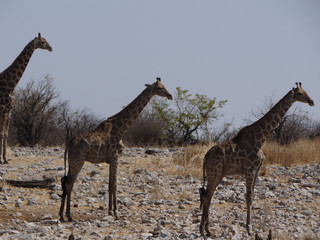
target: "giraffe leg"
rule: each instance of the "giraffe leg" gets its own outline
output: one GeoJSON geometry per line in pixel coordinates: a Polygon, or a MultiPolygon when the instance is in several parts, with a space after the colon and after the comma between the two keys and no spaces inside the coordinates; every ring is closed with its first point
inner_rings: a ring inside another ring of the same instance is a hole
{"type": "Polygon", "coordinates": [[[62,177],[61,182],[63,193],[62,192],[61,204],[59,214],[61,223],[62,222],[64,222],[63,214],[65,202],[66,196],[67,195],[66,190],[66,186],[67,176],[63,176],[65,177],[62,177]]]}
{"type": "Polygon", "coordinates": [[[247,187],[246,194],[247,212],[247,222],[246,227],[249,235],[251,235],[252,231],[251,220],[252,205],[254,196],[254,191],[255,185],[262,162],[261,162],[256,170],[251,173],[246,175],[246,189],[247,187]]]}
{"type": "MultiPolygon", "coordinates": [[[[3,156],[3,149],[4,133],[5,118],[3,115],[2,118],[0,120],[0,164],[2,164],[5,162],[2,162],[3,156]]],[[[2,113],[0,111],[0,117],[2,113]]]]}
{"type": "Polygon", "coordinates": [[[59,215],[60,213],[60,219],[62,215],[63,216],[63,207],[65,200],[65,198],[67,198],[66,215],[68,219],[68,221],[73,221],[73,219],[71,216],[71,195],[74,184],[79,173],[84,163],[83,161],[81,162],[76,162],[76,164],[72,164],[72,160],[71,162],[69,158],[69,170],[67,178],[65,179],[65,183],[63,191],[64,191],[62,198],[60,210],[59,215]]]}
{"type": "Polygon", "coordinates": [[[114,184],[113,199],[113,209],[114,215],[116,220],[118,220],[117,209],[117,188],[116,175],[115,177],[115,181],[114,179],[115,184],[114,184]]]}
{"type": "Polygon", "coordinates": [[[117,212],[117,200],[116,196],[117,186],[116,178],[117,174],[117,163],[111,163],[109,167],[109,202],[108,211],[109,215],[114,215],[116,219],[118,219],[117,212]]]}
{"type": "Polygon", "coordinates": [[[204,235],[204,229],[207,233],[207,237],[211,236],[211,234],[209,228],[209,211],[212,197],[217,186],[221,181],[223,177],[221,176],[220,176],[212,178],[208,177],[207,189],[205,189],[203,194],[202,201],[203,199],[202,208],[203,206],[202,216],[200,224],[200,233],[203,237],[204,235]]]}
{"type": "Polygon", "coordinates": [[[68,219],[68,221],[72,222],[73,220],[73,218],[71,216],[71,195],[73,187],[75,181],[77,176],[71,176],[69,174],[66,183],[66,192],[67,202],[66,211],[66,215],[68,219]]]}
{"type": "Polygon", "coordinates": [[[71,196],[73,185],[73,183],[71,189],[67,191],[67,202],[66,215],[68,219],[69,222],[72,222],[73,220],[73,218],[71,216],[71,206],[70,208],[71,200],[71,196]]]}
{"type": "Polygon", "coordinates": [[[108,214],[111,215],[112,215],[112,209],[113,195],[111,190],[112,188],[112,183],[113,175],[112,168],[112,164],[110,164],[109,169],[109,181],[108,185],[109,197],[108,210],[108,214]]]}
{"type": "Polygon", "coordinates": [[[6,115],[5,119],[4,128],[3,145],[3,154],[2,152],[4,163],[7,164],[8,164],[6,153],[7,147],[7,142],[8,136],[9,126],[11,114],[10,112],[6,115]]]}
{"type": "Polygon", "coordinates": [[[247,213],[247,221],[246,226],[248,234],[251,235],[252,230],[251,221],[251,216],[253,197],[254,185],[255,179],[255,175],[257,174],[253,173],[255,174],[250,174],[246,175],[246,195],[247,213]]]}

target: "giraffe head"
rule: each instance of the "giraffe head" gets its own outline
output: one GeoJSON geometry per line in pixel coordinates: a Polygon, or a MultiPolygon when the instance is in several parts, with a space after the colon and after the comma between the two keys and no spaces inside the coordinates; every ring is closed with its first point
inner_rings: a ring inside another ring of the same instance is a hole
{"type": "Polygon", "coordinates": [[[146,87],[151,89],[153,95],[157,95],[163,97],[165,97],[170,100],[174,99],[172,97],[172,96],[165,87],[162,83],[160,78],[158,77],[156,82],[151,85],[149,84],[145,84],[146,87]]]}
{"type": "Polygon", "coordinates": [[[42,38],[40,33],[38,33],[38,38],[37,36],[34,40],[34,49],[41,48],[41,49],[45,49],[49,51],[52,51],[52,47],[50,45],[46,40],[45,38],[42,38]]]}
{"type": "Polygon", "coordinates": [[[313,100],[309,97],[307,93],[302,87],[302,86],[301,82],[297,83],[296,82],[297,87],[292,89],[293,93],[293,99],[300,102],[307,103],[311,106],[314,106],[314,104],[313,100]]]}

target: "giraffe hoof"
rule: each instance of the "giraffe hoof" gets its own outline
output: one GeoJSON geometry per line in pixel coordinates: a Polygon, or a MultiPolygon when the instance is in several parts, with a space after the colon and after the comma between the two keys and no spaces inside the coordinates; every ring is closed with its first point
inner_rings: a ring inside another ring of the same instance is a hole
{"type": "Polygon", "coordinates": [[[252,226],[251,225],[247,225],[246,227],[247,229],[248,235],[251,235],[252,231],[252,226]]]}
{"type": "Polygon", "coordinates": [[[71,215],[67,214],[67,217],[69,222],[73,222],[73,217],[72,219],[71,215]]]}

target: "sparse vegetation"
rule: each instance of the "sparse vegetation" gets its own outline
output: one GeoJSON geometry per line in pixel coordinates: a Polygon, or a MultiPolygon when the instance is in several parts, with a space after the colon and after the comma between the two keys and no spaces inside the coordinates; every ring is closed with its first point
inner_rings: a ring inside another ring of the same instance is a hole
{"type": "Polygon", "coordinates": [[[278,164],[286,166],[290,166],[296,164],[306,164],[320,161],[320,139],[309,140],[307,139],[300,139],[287,145],[281,145],[275,142],[270,142],[266,143],[263,147],[263,151],[266,157],[265,164],[278,164]]]}
{"type": "Polygon", "coordinates": [[[186,175],[190,174],[194,176],[202,176],[202,161],[205,154],[209,149],[211,146],[207,145],[203,145],[197,144],[199,145],[194,145],[186,146],[183,153],[174,155],[173,158],[172,165],[178,165],[182,167],[183,168],[175,168],[178,169],[178,173],[183,176],[188,176],[186,175]]]}
{"type": "Polygon", "coordinates": [[[15,102],[12,112],[9,131],[9,145],[28,146],[42,145],[43,146],[50,146],[63,145],[66,139],[84,132],[86,132],[94,128],[101,120],[90,111],[86,109],[83,109],[72,111],[67,101],[59,101],[59,95],[54,86],[54,80],[48,74],[44,79],[38,82],[33,80],[22,86],[18,86],[14,94],[15,102]]]}
{"type": "Polygon", "coordinates": [[[180,146],[197,143],[203,140],[208,141],[213,134],[212,128],[212,124],[221,117],[221,113],[219,111],[227,102],[227,100],[217,101],[215,97],[211,98],[205,95],[199,94],[191,95],[188,90],[183,90],[177,86],[175,94],[171,105],[166,99],[153,99],[150,104],[148,114],[162,123],[163,127],[163,141],[171,146],[179,145],[180,146]]]}
{"type": "MultiPolygon", "coordinates": [[[[291,143],[287,145],[282,145],[276,142],[268,142],[264,145],[262,149],[266,157],[264,164],[264,166],[269,165],[276,164],[285,166],[289,166],[297,164],[308,164],[320,161],[320,139],[315,139],[311,140],[305,139],[301,139],[291,143]]],[[[191,145],[184,148],[184,152],[173,157],[173,164],[182,166],[180,174],[184,175],[191,174],[195,176],[202,176],[202,161],[205,154],[214,144],[209,145],[191,145]]],[[[260,174],[265,175],[264,169],[262,167],[260,174]]]]}

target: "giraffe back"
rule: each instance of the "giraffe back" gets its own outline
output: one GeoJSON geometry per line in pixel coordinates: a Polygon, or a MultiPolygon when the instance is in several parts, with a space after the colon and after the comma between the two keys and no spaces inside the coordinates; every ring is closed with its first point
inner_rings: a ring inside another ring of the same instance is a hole
{"type": "Polygon", "coordinates": [[[250,169],[252,169],[261,164],[263,157],[262,151],[249,144],[241,142],[240,143],[236,143],[231,140],[214,146],[207,152],[204,158],[204,166],[207,172],[207,175],[213,174],[232,175],[244,174],[250,169]]]}
{"type": "MultiPolygon", "coordinates": [[[[68,145],[68,159],[78,159],[82,161],[87,161],[93,163],[107,162],[106,155],[108,158],[110,134],[111,128],[111,124],[107,123],[108,122],[103,122],[103,124],[100,124],[97,129],[88,133],[83,134],[72,138],[68,145]]],[[[73,161],[75,160],[70,160],[73,161]]]]}

